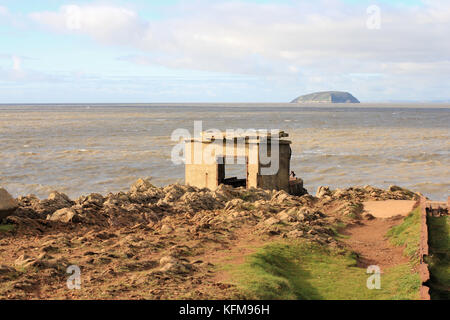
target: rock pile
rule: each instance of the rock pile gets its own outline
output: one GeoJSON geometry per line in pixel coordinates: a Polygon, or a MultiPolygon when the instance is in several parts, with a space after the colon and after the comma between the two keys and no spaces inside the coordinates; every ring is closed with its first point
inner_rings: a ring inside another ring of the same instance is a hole
{"type": "Polygon", "coordinates": [[[257,246],[283,238],[296,240],[301,239],[332,247],[342,247],[334,230],[338,222],[350,222],[365,217],[362,202],[368,200],[402,199],[409,200],[418,197],[414,193],[396,186],[385,190],[369,187],[340,189],[320,188],[316,197],[310,195],[294,196],[282,191],[236,188],[223,185],[214,191],[176,184],[160,188],[152,185],[150,181],[140,179],[133,184],[129,191],[103,195],[94,193],[74,200],[59,192],[54,192],[44,201],[32,195],[17,198],[16,208],[2,221],[14,225],[13,231],[0,232],[0,250],[4,252],[0,266],[0,282],[7,283],[0,287],[0,297],[28,298],[39,295],[43,288],[47,297],[63,297],[66,293],[61,284],[67,281],[67,266],[78,265],[82,268],[87,290],[79,290],[83,298],[92,298],[92,292],[97,292],[102,299],[105,293],[112,297],[140,297],[143,292],[155,299],[170,297],[179,299],[196,297],[217,297],[217,293],[224,294],[233,289],[222,283],[216,283],[213,277],[214,265],[230,252],[240,255],[248,249],[249,244],[257,246]],[[130,290],[138,296],[128,295],[130,290]]]}
{"type": "Polygon", "coordinates": [[[396,186],[390,186],[388,190],[379,189],[371,186],[357,187],[352,187],[345,189],[340,189],[330,190],[330,187],[322,186],[318,188],[316,195],[317,198],[328,200],[351,200],[360,202],[372,200],[418,200],[420,197],[420,195],[409,190],[396,186]]]}
{"type": "MultiPolygon", "coordinates": [[[[197,215],[210,216],[213,223],[234,222],[242,220],[253,220],[262,232],[276,234],[280,233],[280,226],[295,227],[287,231],[290,236],[299,235],[299,231],[308,232],[315,222],[326,217],[320,210],[328,206],[333,206],[348,216],[361,214],[361,202],[370,200],[404,199],[402,200],[416,199],[418,195],[408,190],[394,186],[384,190],[368,186],[332,190],[328,187],[320,187],[315,197],[309,195],[293,196],[283,191],[238,188],[222,185],[215,191],[177,184],[160,188],[153,185],[147,180],[140,179],[133,184],[128,192],[111,193],[105,196],[96,193],[81,197],[74,201],[62,193],[54,192],[45,200],[40,200],[33,195],[18,197],[16,212],[7,218],[7,222],[22,226],[27,230],[51,228],[56,225],[77,225],[105,227],[120,227],[151,224],[160,229],[161,233],[170,234],[177,225],[165,223],[164,228],[161,220],[175,216],[191,218],[197,215]]],[[[11,197],[9,207],[14,209],[14,204],[11,197]]]]}

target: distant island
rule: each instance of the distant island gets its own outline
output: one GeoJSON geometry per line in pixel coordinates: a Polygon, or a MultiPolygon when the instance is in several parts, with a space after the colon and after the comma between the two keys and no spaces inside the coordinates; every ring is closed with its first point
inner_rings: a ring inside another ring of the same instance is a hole
{"type": "Polygon", "coordinates": [[[292,103],[359,103],[361,102],[351,94],[347,92],[333,91],[326,91],[324,92],[318,92],[305,95],[299,97],[290,102],[292,103]]]}

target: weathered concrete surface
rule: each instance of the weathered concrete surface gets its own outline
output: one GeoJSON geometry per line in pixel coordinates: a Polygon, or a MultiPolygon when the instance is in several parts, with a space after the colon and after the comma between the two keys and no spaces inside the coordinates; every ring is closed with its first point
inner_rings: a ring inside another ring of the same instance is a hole
{"type": "Polygon", "coordinates": [[[446,202],[432,201],[427,201],[427,213],[429,216],[433,216],[437,217],[448,214],[448,201],[446,202]]]}
{"type": "Polygon", "coordinates": [[[420,290],[421,300],[431,300],[429,292],[429,287],[424,284],[430,279],[430,275],[428,267],[428,264],[424,261],[424,257],[429,254],[428,236],[427,215],[427,208],[428,204],[426,198],[422,197],[420,200],[421,220],[421,229],[420,240],[419,255],[420,259],[419,272],[422,284],[420,290]]]}
{"type": "MultiPolygon", "coordinates": [[[[207,188],[214,191],[222,184],[227,184],[225,180],[226,176],[226,164],[235,164],[238,159],[243,163],[236,163],[246,167],[246,177],[239,177],[244,179],[246,188],[257,188],[269,190],[283,190],[290,193],[290,163],[292,151],[290,146],[291,141],[282,139],[288,136],[282,131],[279,137],[268,138],[266,134],[255,133],[255,136],[247,136],[245,133],[237,138],[233,135],[221,133],[221,138],[204,136],[200,139],[190,139],[185,141],[185,153],[186,157],[185,172],[185,184],[191,186],[201,188],[207,188]]],[[[298,188],[298,195],[302,195],[303,188],[298,188]]]]}
{"type": "Polygon", "coordinates": [[[0,220],[7,217],[15,212],[15,211],[18,207],[18,205],[16,201],[4,188],[0,188],[0,220]]]}
{"type": "Polygon", "coordinates": [[[416,201],[412,200],[387,200],[383,201],[368,201],[364,202],[364,208],[368,213],[377,218],[387,218],[399,215],[406,216],[412,211],[416,201]]]}

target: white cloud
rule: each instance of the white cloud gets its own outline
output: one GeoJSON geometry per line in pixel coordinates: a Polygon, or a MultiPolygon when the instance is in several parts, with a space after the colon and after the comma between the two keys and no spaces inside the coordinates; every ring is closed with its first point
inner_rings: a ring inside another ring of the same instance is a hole
{"type": "Polygon", "coordinates": [[[22,66],[22,61],[20,57],[16,56],[12,56],[13,68],[14,71],[20,72],[22,69],[21,64],[22,66]]]}
{"type": "Polygon", "coordinates": [[[103,44],[124,46],[141,53],[128,60],[141,64],[154,64],[176,69],[188,69],[254,75],[280,82],[301,83],[304,88],[319,89],[335,89],[352,87],[361,92],[367,92],[371,89],[380,91],[383,86],[392,85],[400,90],[411,90],[416,85],[419,92],[424,84],[436,90],[442,90],[442,83],[449,83],[450,42],[448,38],[450,27],[450,2],[442,0],[425,0],[423,6],[396,6],[381,5],[381,30],[369,30],[366,25],[367,17],[366,6],[354,4],[350,5],[338,0],[299,1],[294,4],[260,4],[256,3],[192,1],[171,7],[171,17],[150,21],[144,20],[135,10],[125,7],[106,5],[69,5],[61,7],[58,11],[37,12],[30,14],[31,19],[39,24],[57,32],[84,34],[103,44]],[[400,85],[399,80],[408,82],[400,85]]]}
{"type": "Polygon", "coordinates": [[[450,3],[441,1],[428,1],[425,8],[382,9],[382,21],[381,30],[369,30],[364,26],[367,18],[364,6],[350,11],[348,5],[335,1],[323,1],[318,4],[301,3],[297,5],[274,5],[231,2],[210,4],[206,2],[198,2],[194,5],[180,8],[184,13],[173,18],[151,23],[142,20],[134,10],[119,7],[87,5],[83,6],[71,5],[62,7],[58,12],[44,12],[30,14],[35,21],[59,31],[84,33],[103,43],[129,45],[149,54],[146,59],[170,67],[246,73],[288,74],[310,67],[340,72],[357,67],[359,72],[372,72],[380,67],[381,63],[446,61],[450,54],[450,42],[445,40],[450,29],[450,3]]]}
{"type": "Polygon", "coordinates": [[[67,5],[62,7],[56,12],[36,12],[30,14],[31,19],[40,24],[59,32],[72,32],[86,34],[103,43],[111,44],[124,43],[131,45],[137,41],[141,40],[145,37],[146,23],[139,19],[137,13],[127,8],[102,5],[86,5],[82,6],[76,5],[67,5]]]}
{"type": "Polygon", "coordinates": [[[3,16],[8,15],[9,11],[8,8],[4,7],[5,6],[0,6],[0,16],[3,16]]]}

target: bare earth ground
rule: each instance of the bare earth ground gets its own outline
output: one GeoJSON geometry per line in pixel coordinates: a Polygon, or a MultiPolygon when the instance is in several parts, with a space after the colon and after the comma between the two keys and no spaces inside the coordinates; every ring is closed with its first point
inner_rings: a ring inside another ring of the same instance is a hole
{"type": "Polygon", "coordinates": [[[20,207],[15,215],[7,218],[5,222],[14,226],[14,231],[0,232],[0,299],[226,299],[238,297],[236,290],[229,282],[228,275],[220,270],[223,263],[241,264],[245,257],[267,243],[286,238],[301,239],[325,246],[340,247],[347,245],[362,256],[366,264],[378,264],[383,268],[406,261],[401,252],[403,248],[393,248],[384,237],[390,227],[401,222],[401,219],[389,219],[361,220],[362,202],[373,200],[412,200],[416,195],[410,191],[396,187],[385,190],[370,187],[330,190],[323,188],[319,196],[293,197],[282,191],[246,190],[222,188],[213,192],[180,185],[158,188],[140,179],[127,193],[111,194],[105,197],[95,194],[73,201],[58,193],[52,194],[47,200],[40,200],[31,196],[19,198],[20,207]],[[81,268],[81,290],[68,290],[66,283],[69,276],[66,271],[71,264],[81,268]],[[362,220],[362,225],[351,226],[346,232],[352,237],[343,243],[334,237],[333,226],[342,222],[353,224],[362,220]]]}
{"type": "Polygon", "coordinates": [[[80,230],[76,232],[68,231],[42,237],[24,237],[18,241],[12,238],[2,242],[0,253],[2,257],[2,264],[17,265],[14,261],[24,253],[30,257],[38,257],[38,263],[23,269],[24,274],[16,274],[8,281],[2,282],[2,291],[6,294],[1,298],[62,299],[201,299],[223,298],[228,286],[213,280],[213,265],[210,261],[219,260],[222,253],[239,254],[239,246],[231,245],[234,241],[227,236],[221,239],[212,239],[184,234],[176,235],[167,235],[154,234],[144,226],[132,230],[112,228],[100,231],[94,230],[80,230]],[[81,270],[82,290],[67,290],[66,281],[69,276],[64,272],[65,266],[70,264],[80,266],[81,270]],[[175,256],[171,270],[159,270],[161,258],[168,260],[175,256]],[[58,264],[63,264],[64,268],[59,271],[58,264]]]}
{"type": "Polygon", "coordinates": [[[365,268],[371,265],[378,265],[382,271],[389,267],[408,262],[408,258],[403,255],[404,248],[393,246],[389,241],[386,234],[390,228],[401,223],[403,219],[401,216],[390,218],[377,218],[373,220],[365,220],[359,223],[350,226],[341,233],[350,237],[344,241],[351,249],[351,250],[359,254],[359,266],[365,268]]]}
{"type": "Polygon", "coordinates": [[[392,245],[386,235],[389,229],[401,223],[406,215],[411,212],[416,201],[402,200],[386,200],[384,201],[368,201],[364,202],[364,210],[373,216],[376,219],[369,218],[352,225],[345,229],[342,233],[350,238],[343,240],[351,249],[359,255],[359,263],[361,267],[367,267],[371,265],[378,265],[382,271],[387,268],[408,262],[408,258],[403,255],[404,248],[392,245]]]}

